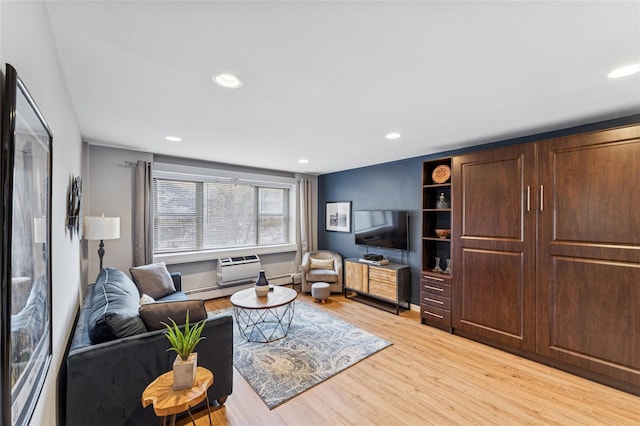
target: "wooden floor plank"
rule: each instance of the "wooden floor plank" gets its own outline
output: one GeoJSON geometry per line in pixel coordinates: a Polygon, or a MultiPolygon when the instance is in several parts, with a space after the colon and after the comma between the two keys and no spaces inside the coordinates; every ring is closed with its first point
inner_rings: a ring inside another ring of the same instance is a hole
{"type": "MultiPolygon", "coordinates": [[[[215,425],[469,425],[640,425],[640,398],[605,386],[419,323],[418,313],[406,311],[397,316],[333,294],[328,303],[315,306],[390,341],[394,344],[270,411],[238,372],[234,370],[234,391],[224,406],[214,409],[212,416],[215,425]]],[[[221,309],[230,306],[228,297],[207,301],[207,310],[221,309]]],[[[205,412],[196,414],[197,426],[209,425],[205,412]]],[[[299,301],[313,303],[309,296],[299,295],[299,301]]],[[[184,419],[178,424],[191,424],[184,419]]]]}

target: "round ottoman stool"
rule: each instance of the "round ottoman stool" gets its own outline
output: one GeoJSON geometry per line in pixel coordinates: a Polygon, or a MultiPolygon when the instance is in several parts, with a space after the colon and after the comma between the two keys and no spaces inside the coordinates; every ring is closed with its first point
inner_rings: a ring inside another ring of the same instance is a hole
{"type": "Polygon", "coordinates": [[[312,284],[311,294],[315,301],[321,301],[323,304],[328,298],[330,294],[330,285],[325,282],[317,282],[312,284]]]}

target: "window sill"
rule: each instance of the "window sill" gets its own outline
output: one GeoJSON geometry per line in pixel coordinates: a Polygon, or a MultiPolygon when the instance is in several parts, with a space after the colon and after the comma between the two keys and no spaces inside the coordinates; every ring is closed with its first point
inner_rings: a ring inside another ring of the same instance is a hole
{"type": "Polygon", "coordinates": [[[295,252],[297,248],[296,244],[283,244],[279,245],[262,246],[250,247],[245,247],[233,249],[225,249],[189,252],[158,254],[153,256],[154,262],[164,261],[167,265],[198,262],[216,260],[220,258],[242,256],[257,254],[257,255],[282,253],[291,252],[295,252]]]}

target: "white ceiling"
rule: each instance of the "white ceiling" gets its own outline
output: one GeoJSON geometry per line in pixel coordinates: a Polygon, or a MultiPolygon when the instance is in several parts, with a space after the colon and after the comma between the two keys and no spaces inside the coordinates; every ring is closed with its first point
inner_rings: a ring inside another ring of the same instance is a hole
{"type": "Polygon", "coordinates": [[[613,68],[640,61],[640,1],[559,2],[541,1],[470,2],[402,1],[207,1],[77,2],[57,1],[47,3],[64,71],[77,112],[84,139],[92,143],[156,153],[293,172],[320,174],[417,156],[640,112],[640,74],[616,80],[605,78],[613,68]],[[213,84],[211,76],[219,72],[233,72],[245,82],[240,89],[224,89],[213,84]],[[383,137],[389,131],[399,131],[403,138],[390,142],[383,137]],[[166,135],[182,136],[183,142],[167,142],[166,135]],[[308,158],[309,164],[298,164],[299,158],[308,158]]]}

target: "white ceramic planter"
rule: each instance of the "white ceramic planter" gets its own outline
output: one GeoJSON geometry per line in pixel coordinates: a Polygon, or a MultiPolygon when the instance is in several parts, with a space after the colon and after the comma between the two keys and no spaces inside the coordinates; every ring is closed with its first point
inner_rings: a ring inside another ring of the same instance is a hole
{"type": "Polygon", "coordinates": [[[187,361],[184,361],[177,355],[173,365],[173,389],[176,390],[187,389],[192,387],[195,381],[197,365],[197,353],[193,352],[189,357],[187,361]]]}

